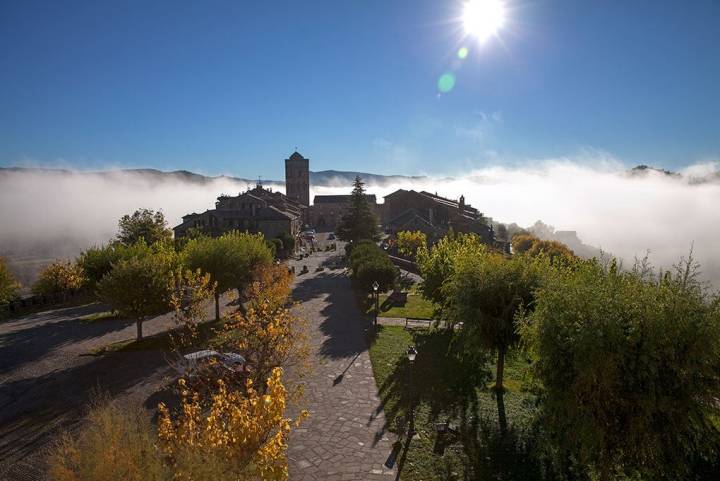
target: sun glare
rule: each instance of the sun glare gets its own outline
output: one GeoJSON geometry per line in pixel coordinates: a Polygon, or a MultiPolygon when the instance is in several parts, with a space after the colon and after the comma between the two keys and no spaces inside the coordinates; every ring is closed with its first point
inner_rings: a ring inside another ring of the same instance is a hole
{"type": "Polygon", "coordinates": [[[465,30],[467,34],[475,36],[480,41],[484,41],[496,33],[505,24],[505,5],[503,0],[470,0],[465,3],[462,18],[465,30]]]}

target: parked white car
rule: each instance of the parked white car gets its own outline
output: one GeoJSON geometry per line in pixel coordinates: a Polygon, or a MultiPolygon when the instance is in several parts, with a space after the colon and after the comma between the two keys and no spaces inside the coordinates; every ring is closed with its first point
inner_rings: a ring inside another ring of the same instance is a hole
{"type": "Polygon", "coordinates": [[[190,353],[183,356],[178,364],[177,369],[180,376],[190,377],[195,376],[204,371],[216,369],[225,370],[229,372],[243,372],[247,360],[241,354],[229,352],[222,353],[212,350],[202,350],[196,352],[190,353]]]}

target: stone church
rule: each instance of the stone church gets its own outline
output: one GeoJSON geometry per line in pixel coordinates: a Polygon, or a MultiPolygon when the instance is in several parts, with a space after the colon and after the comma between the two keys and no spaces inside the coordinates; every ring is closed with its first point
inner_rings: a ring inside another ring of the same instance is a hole
{"type": "MultiPolygon", "coordinates": [[[[310,207],[310,181],[309,160],[295,150],[285,161],[285,194],[264,187],[258,183],[255,187],[235,196],[222,195],[218,197],[214,208],[201,213],[194,213],[183,216],[183,222],[174,228],[176,238],[186,237],[192,228],[212,236],[218,236],[230,230],[237,230],[263,234],[268,240],[284,233],[296,237],[306,225],[321,231],[334,230],[350,204],[351,195],[316,195],[310,207]]],[[[419,230],[425,232],[430,242],[434,242],[446,235],[449,230],[476,234],[486,243],[507,250],[507,246],[501,245],[495,238],[491,219],[486,217],[475,208],[466,203],[462,195],[459,200],[453,200],[423,191],[399,189],[384,197],[384,204],[378,204],[375,195],[367,194],[367,200],[388,234],[393,235],[402,230],[419,230]]]]}
{"type": "Polygon", "coordinates": [[[191,213],[182,217],[182,223],[173,228],[176,239],[187,236],[192,229],[213,236],[219,236],[226,232],[233,230],[261,233],[269,240],[285,233],[294,237],[298,235],[306,221],[309,202],[309,160],[295,151],[285,162],[286,186],[286,194],[264,187],[258,183],[255,187],[235,196],[223,195],[218,197],[214,208],[201,213],[191,213]]]}

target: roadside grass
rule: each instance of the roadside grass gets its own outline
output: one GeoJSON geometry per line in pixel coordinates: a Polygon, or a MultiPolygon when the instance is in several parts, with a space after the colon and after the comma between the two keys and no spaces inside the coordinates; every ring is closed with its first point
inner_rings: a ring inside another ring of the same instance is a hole
{"type": "Polygon", "coordinates": [[[108,311],[103,311],[83,316],[77,318],[82,321],[90,322],[110,320],[117,320],[122,318],[119,313],[115,311],[110,310],[108,311]]]}
{"type": "Polygon", "coordinates": [[[543,479],[532,426],[535,413],[535,397],[524,389],[528,375],[528,364],[520,353],[515,352],[508,356],[505,371],[505,392],[503,396],[508,428],[503,434],[499,427],[499,403],[495,392],[489,388],[494,377],[494,359],[469,349],[463,349],[461,337],[444,330],[424,330],[408,331],[399,326],[379,326],[378,332],[370,347],[372,366],[387,420],[387,429],[398,436],[397,455],[401,479],[408,481],[435,479],[543,479]],[[436,434],[437,422],[449,422],[456,432],[443,436],[436,434]],[[408,361],[406,353],[408,345],[416,345],[418,353],[413,364],[408,361]],[[413,424],[416,435],[408,440],[408,426],[413,424]]]}
{"type": "Polygon", "coordinates": [[[119,341],[100,347],[91,350],[89,355],[102,355],[107,353],[118,352],[151,351],[171,351],[179,347],[187,347],[200,348],[205,347],[213,343],[217,336],[221,335],[220,330],[224,322],[221,318],[219,322],[214,320],[201,323],[197,325],[197,336],[190,342],[180,342],[180,339],[187,339],[187,331],[184,327],[180,327],[167,331],[144,337],[139,341],[134,338],[119,341]]]}

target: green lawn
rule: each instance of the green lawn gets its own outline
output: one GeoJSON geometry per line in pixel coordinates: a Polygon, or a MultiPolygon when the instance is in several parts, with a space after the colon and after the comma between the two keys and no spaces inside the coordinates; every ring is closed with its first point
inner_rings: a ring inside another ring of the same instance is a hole
{"type": "MultiPolygon", "coordinates": [[[[401,305],[389,299],[389,294],[381,294],[379,299],[380,309],[379,315],[385,317],[402,318],[433,319],[434,305],[420,295],[412,292],[407,295],[407,301],[401,305]]],[[[368,298],[367,302],[369,306],[366,310],[367,313],[373,315],[375,311],[375,307],[372,299],[368,298]]]]}
{"type": "Polygon", "coordinates": [[[387,296],[381,296],[380,302],[381,304],[380,315],[386,317],[406,318],[429,319],[433,319],[434,309],[433,304],[419,295],[412,294],[408,294],[407,299],[404,305],[394,305],[392,301],[387,301],[387,296]]]}
{"type": "Polygon", "coordinates": [[[498,399],[488,387],[494,377],[494,360],[461,347],[462,337],[446,331],[407,331],[398,326],[380,326],[378,334],[370,348],[373,369],[392,436],[401,435],[402,445],[398,445],[398,464],[401,468],[401,476],[404,481],[471,479],[507,479],[528,480],[541,479],[541,465],[535,441],[530,433],[534,412],[534,396],[522,389],[528,374],[527,362],[517,352],[510,355],[505,369],[507,390],[503,397],[508,427],[504,434],[499,430],[498,399]],[[407,436],[398,431],[396,420],[400,417],[409,420],[413,418],[417,434],[408,444],[407,436]],[[459,432],[449,435],[444,442],[435,432],[435,422],[449,421],[459,432]],[[406,350],[409,345],[416,345],[419,353],[413,365],[407,360],[406,350]]]}

